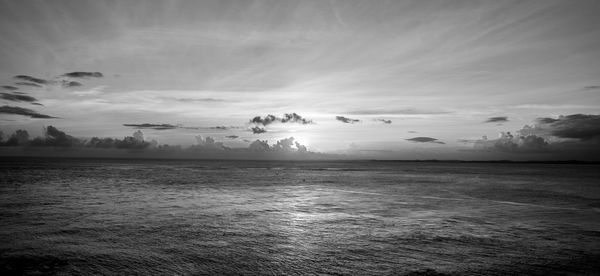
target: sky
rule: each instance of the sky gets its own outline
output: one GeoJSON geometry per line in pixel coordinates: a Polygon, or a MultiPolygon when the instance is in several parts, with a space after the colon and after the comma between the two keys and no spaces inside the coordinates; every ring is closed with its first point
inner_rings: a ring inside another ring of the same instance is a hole
{"type": "Polygon", "coordinates": [[[0,1],[0,91],[0,128],[6,136],[20,128],[35,136],[41,135],[49,124],[74,137],[125,137],[140,129],[147,141],[186,146],[198,143],[196,136],[209,137],[229,147],[245,147],[257,139],[274,143],[290,136],[313,152],[348,154],[368,158],[399,159],[595,159],[600,150],[600,4],[597,0],[559,1],[545,0],[531,1],[80,1],[0,1]]]}

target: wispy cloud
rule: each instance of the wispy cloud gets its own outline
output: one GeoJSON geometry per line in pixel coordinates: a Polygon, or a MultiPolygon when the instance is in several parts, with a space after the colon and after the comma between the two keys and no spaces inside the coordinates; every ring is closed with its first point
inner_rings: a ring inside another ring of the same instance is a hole
{"type": "Polygon", "coordinates": [[[353,124],[361,121],[357,119],[353,119],[342,116],[336,116],[335,119],[344,123],[348,123],[353,124]]]}
{"type": "Polygon", "coordinates": [[[405,140],[418,143],[432,143],[441,144],[445,144],[445,143],[435,138],[429,137],[416,137],[412,138],[406,139],[405,140]]]}
{"type": "Polygon", "coordinates": [[[141,124],[123,124],[123,126],[131,127],[133,128],[140,129],[144,129],[163,130],[167,130],[179,128],[180,126],[173,125],[169,124],[158,124],[145,123],[141,124]]]}
{"type": "Polygon", "coordinates": [[[29,109],[14,106],[10,106],[4,105],[5,106],[0,106],[0,113],[4,114],[8,114],[19,115],[28,116],[32,118],[49,119],[54,118],[58,118],[51,116],[47,115],[38,113],[36,111],[29,109]]]}
{"type": "Polygon", "coordinates": [[[13,86],[5,85],[1,86],[1,87],[7,90],[17,90],[18,88],[13,86]]]}
{"type": "Polygon", "coordinates": [[[25,82],[17,82],[14,84],[22,86],[39,87],[43,87],[40,85],[35,83],[25,82]]]}
{"type": "Polygon", "coordinates": [[[508,117],[504,116],[501,116],[497,117],[491,117],[486,120],[485,123],[503,123],[508,121],[508,117]]]}
{"type": "Polygon", "coordinates": [[[35,102],[38,100],[37,99],[31,96],[15,93],[0,93],[0,99],[11,101],[22,102],[35,102]]]}
{"type": "Polygon", "coordinates": [[[364,109],[352,110],[345,113],[353,115],[431,115],[448,114],[453,112],[448,111],[438,110],[425,110],[408,108],[400,109],[379,108],[375,109],[364,109]]]}
{"type": "Polygon", "coordinates": [[[381,122],[385,124],[392,124],[392,120],[388,120],[379,118],[377,119],[373,119],[376,121],[381,122]]]}
{"type": "Polygon", "coordinates": [[[63,74],[62,76],[66,77],[77,78],[83,78],[94,77],[98,78],[103,77],[103,74],[99,72],[87,72],[75,71],[77,72],[72,72],[63,74]]]}
{"type": "Polygon", "coordinates": [[[25,81],[37,84],[47,84],[50,82],[47,80],[38,78],[26,75],[18,75],[14,77],[16,79],[25,81]]]}

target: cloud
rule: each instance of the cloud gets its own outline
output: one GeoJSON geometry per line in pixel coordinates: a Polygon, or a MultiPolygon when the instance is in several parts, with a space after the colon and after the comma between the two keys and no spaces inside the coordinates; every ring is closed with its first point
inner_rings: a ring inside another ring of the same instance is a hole
{"type": "Polygon", "coordinates": [[[584,87],[584,90],[591,90],[600,89],[600,86],[596,85],[590,85],[592,86],[588,86],[584,87]]]}
{"type": "Polygon", "coordinates": [[[409,133],[419,133],[416,131],[406,131],[409,133]]]}
{"type": "Polygon", "coordinates": [[[307,120],[309,119],[304,118],[296,113],[287,113],[289,114],[284,114],[284,116],[281,120],[282,123],[290,123],[309,124],[313,124],[312,120],[307,120]]]}
{"type": "Polygon", "coordinates": [[[285,138],[277,141],[273,146],[270,146],[266,140],[256,140],[249,145],[248,148],[250,151],[261,152],[282,152],[286,153],[289,152],[308,152],[307,147],[297,142],[294,142],[295,138],[290,136],[289,138],[285,138]]]}
{"type": "Polygon", "coordinates": [[[14,84],[24,86],[39,87],[43,87],[40,85],[35,83],[25,82],[17,82],[14,84]]]}
{"type": "Polygon", "coordinates": [[[256,127],[251,128],[251,129],[254,135],[255,134],[259,134],[267,132],[266,129],[256,126],[256,127]]]}
{"type": "Polygon", "coordinates": [[[379,118],[377,119],[373,119],[376,121],[383,122],[385,124],[391,124],[392,122],[393,121],[379,118]]]}
{"type": "Polygon", "coordinates": [[[485,123],[503,123],[508,121],[508,117],[504,116],[499,116],[501,117],[491,117],[486,120],[485,123]]]}
{"type": "Polygon", "coordinates": [[[1,86],[1,87],[7,90],[17,90],[18,88],[13,86],[5,85],[1,86]]]}
{"type": "Polygon", "coordinates": [[[444,142],[437,140],[439,139],[428,137],[416,137],[412,138],[406,139],[405,140],[418,143],[430,143],[445,144],[444,142]]]}
{"type": "Polygon", "coordinates": [[[72,87],[78,87],[84,85],[79,82],[73,81],[68,81],[64,80],[61,82],[62,86],[63,87],[67,88],[72,87]]]}
{"type": "Polygon", "coordinates": [[[269,114],[263,118],[264,117],[258,116],[257,116],[250,120],[250,123],[259,124],[265,126],[269,125],[276,122],[285,123],[290,123],[309,124],[313,124],[313,121],[305,118],[296,113],[286,113],[282,118],[269,114]]]}
{"type": "Polygon", "coordinates": [[[342,116],[336,116],[335,119],[344,123],[349,123],[351,124],[356,123],[361,121],[357,119],[353,119],[342,116]]]}
{"type": "Polygon", "coordinates": [[[0,106],[0,113],[7,114],[19,115],[28,116],[32,118],[38,118],[45,119],[56,118],[58,117],[48,116],[50,115],[41,114],[29,109],[19,107],[11,106],[3,105],[5,106],[0,106]]]}
{"type": "Polygon", "coordinates": [[[479,140],[471,141],[473,140],[462,140],[465,142],[474,143],[474,149],[492,151],[520,153],[544,152],[549,150],[549,143],[542,137],[535,135],[514,135],[509,132],[501,132],[498,139],[488,140],[486,136],[479,140]]]}
{"type": "Polygon", "coordinates": [[[557,119],[546,117],[536,119],[537,124],[532,128],[536,131],[546,132],[553,136],[561,138],[568,138],[584,140],[588,140],[598,138],[600,138],[600,115],[572,114],[573,115],[559,116],[557,119]]]}
{"type": "Polygon", "coordinates": [[[38,100],[35,98],[30,96],[14,93],[0,93],[0,99],[11,101],[22,102],[35,102],[38,100]]]}
{"type": "Polygon", "coordinates": [[[259,116],[257,116],[250,120],[251,123],[260,124],[261,124],[264,126],[266,126],[272,123],[280,120],[280,119],[273,115],[269,114],[263,118],[259,116]]]}
{"type": "Polygon", "coordinates": [[[180,128],[180,126],[173,125],[169,124],[156,124],[145,123],[141,124],[123,124],[123,126],[132,127],[138,129],[144,129],[163,130],[167,130],[171,129],[180,128]]]}
{"type": "Polygon", "coordinates": [[[87,72],[75,71],[77,72],[72,72],[61,75],[65,77],[76,78],[83,78],[94,77],[98,78],[103,77],[103,74],[99,72],[87,72]]]}
{"type": "Polygon", "coordinates": [[[228,135],[230,136],[225,136],[225,138],[234,139],[236,139],[240,137],[236,135],[228,135]]]}
{"type": "Polygon", "coordinates": [[[73,137],[68,135],[64,132],[59,130],[56,128],[52,126],[48,126],[46,129],[46,133],[45,145],[50,146],[71,146],[79,143],[79,140],[73,137]]]}
{"type": "Polygon", "coordinates": [[[39,84],[47,84],[50,82],[47,80],[38,78],[26,75],[18,75],[13,78],[17,79],[22,80],[37,84],[38,84],[39,87],[39,84]]]}
{"type": "Polygon", "coordinates": [[[488,140],[485,136],[481,139],[477,140],[473,143],[473,148],[477,150],[507,152],[519,153],[542,152],[553,152],[561,155],[575,153],[579,156],[589,155],[590,153],[597,152],[600,148],[600,115],[572,114],[573,115],[559,116],[558,118],[546,117],[537,118],[534,124],[524,126],[513,134],[510,132],[501,132],[499,138],[488,140]]]}

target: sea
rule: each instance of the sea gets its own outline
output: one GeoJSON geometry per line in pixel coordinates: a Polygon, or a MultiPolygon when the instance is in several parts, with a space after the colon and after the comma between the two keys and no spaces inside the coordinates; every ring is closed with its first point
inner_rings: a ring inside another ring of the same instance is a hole
{"type": "Polygon", "coordinates": [[[0,158],[0,275],[595,275],[600,273],[600,166],[580,164],[343,161],[257,161],[0,158]]]}

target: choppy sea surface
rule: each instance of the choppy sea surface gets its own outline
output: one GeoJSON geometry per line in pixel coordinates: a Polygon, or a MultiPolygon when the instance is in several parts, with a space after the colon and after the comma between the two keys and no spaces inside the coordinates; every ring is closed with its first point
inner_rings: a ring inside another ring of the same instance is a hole
{"type": "Polygon", "coordinates": [[[252,275],[263,274],[286,275],[559,275],[600,274],[600,166],[595,165],[369,162],[183,161],[3,158],[0,162],[0,275],[252,275]]]}

